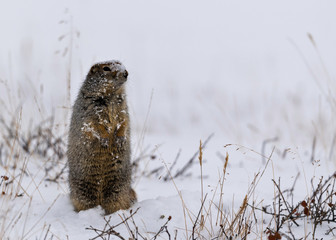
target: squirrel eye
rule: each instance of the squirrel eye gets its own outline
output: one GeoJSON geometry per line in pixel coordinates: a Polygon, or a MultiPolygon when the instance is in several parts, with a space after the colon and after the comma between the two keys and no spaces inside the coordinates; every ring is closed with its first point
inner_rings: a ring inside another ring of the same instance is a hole
{"type": "Polygon", "coordinates": [[[105,71],[110,71],[112,70],[108,67],[106,66],[102,69],[105,71]]]}

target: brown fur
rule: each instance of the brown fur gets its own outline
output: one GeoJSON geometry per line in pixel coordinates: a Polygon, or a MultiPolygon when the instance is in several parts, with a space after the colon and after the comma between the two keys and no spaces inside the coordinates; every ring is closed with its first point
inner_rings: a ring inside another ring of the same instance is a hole
{"type": "Polygon", "coordinates": [[[130,125],[124,85],[127,79],[128,73],[121,63],[117,61],[110,61],[93,65],[82,86],[75,102],[72,115],[69,134],[67,156],[68,154],[70,194],[71,199],[76,211],[85,210],[96,206],[101,205],[107,214],[112,213],[120,209],[128,209],[136,200],[136,195],[134,191],[131,187],[130,142],[130,125]]]}

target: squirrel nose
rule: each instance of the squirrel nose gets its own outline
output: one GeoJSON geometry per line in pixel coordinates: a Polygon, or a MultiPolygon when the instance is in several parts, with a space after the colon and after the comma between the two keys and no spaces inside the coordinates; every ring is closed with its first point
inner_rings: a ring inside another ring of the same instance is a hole
{"type": "Polygon", "coordinates": [[[128,73],[125,69],[125,73],[124,71],[123,75],[126,79],[128,77],[128,73]]]}

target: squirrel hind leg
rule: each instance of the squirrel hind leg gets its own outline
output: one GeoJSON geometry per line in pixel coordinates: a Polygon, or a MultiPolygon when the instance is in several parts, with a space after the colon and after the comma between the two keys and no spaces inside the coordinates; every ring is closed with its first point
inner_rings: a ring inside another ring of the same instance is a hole
{"type": "Polygon", "coordinates": [[[98,205],[91,202],[80,200],[77,198],[72,197],[71,200],[75,210],[77,212],[84,210],[86,210],[97,206],[98,205]]]}
{"type": "Polygon", "coordinates": [[[137,202],[137,195],[134,189],[132,188],[130,188],[130,192],[129,193],[131,204],[133,204],[137,202]]]}
{"type": "Polygon", "coordinates": [[[95,185],[97,184],[90,184],[90,181],[84,181],[81,179],[79,179],[70,176],[70,198],[75,209],[78,212],[82,210],[86,210],[90,208],[97,207],[95,206],[99,205],[99,201],[98,186],[95,185]]]}
{"type": "Polygon", "coordinates": [[[125,209],[129,209],[137,200],[136,194],[134,190],[133,189],[129,189],[131,190],[120,192],[118,195],[109,197],[107,200],[106,198],[102,204],[102,208],[105,210],[105,214],[107,215],[115,212],[122,209],[125,210],[125,209]]]}

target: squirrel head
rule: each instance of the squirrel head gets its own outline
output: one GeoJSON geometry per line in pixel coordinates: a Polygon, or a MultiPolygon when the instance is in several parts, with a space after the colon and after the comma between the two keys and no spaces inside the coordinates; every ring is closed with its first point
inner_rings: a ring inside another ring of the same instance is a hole
{"type": "Polygon", "coordinates": [[[128,73],[126,69],[122,63],[113,59],[112,61],[103,62],[94,64],[91,68],[87,76],[83,86],[84,88],[83,90],[85,95],[88,97],[107,97],[112,95],[122,88],[123,84],[127,81],[128,73]]]}

